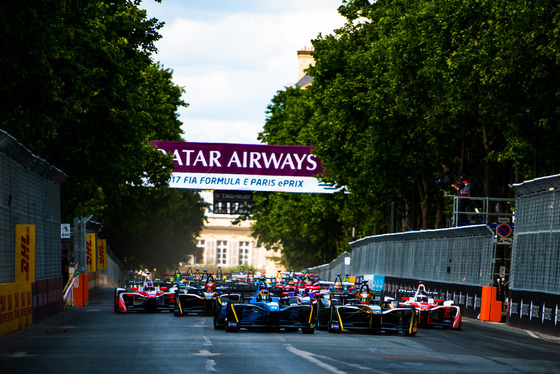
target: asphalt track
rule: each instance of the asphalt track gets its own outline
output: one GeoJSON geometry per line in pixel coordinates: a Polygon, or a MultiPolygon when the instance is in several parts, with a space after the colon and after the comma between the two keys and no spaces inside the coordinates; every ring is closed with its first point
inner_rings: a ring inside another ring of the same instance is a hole
{"type": "Polygon", "coordinates": [[[434,329],[420,329],[415,338],[397,335],[333,334],[323,331],[308,335],[297,332],[266,333],[243,330],[236,333],[214,330],[211,317],[195,316],[174,317],[172,313],[141,313],[117,314],[113,312],[112,289],[102,289],[85,308],[68,308],[62,313],[32,326],[0,338],[0,373],[151,373],[257,373],[261,374],[278,373],[537,373],[560,373],[560,339],[493,323],[464,319],[462,331],[434,329]]]}

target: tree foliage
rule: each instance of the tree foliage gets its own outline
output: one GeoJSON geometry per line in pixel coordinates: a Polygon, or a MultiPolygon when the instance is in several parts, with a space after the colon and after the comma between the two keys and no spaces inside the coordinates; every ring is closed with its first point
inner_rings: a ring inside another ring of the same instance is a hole
{"type": "MultiPolygon", "coordinates": [[[[403,229],[422,229],[444,227],[447,207],[441,190],[434,183],[447,166],[455,175],[466,174],[471,182],[473,196],[513,197],[508,185],[530,178],[559,173],[560,166],[553,148],[560,138],[558,119],[560,76],[559,30],[560,7],[551,0],[497,2],[488,0],[407,0],[387,1],[347,0],[338,10],[348,21],[331,35],[320,35],[313,43],[315,64],[307,72],[315,79],[304,95],[291,87],[281,91],[273,99],[262,139],[266,141],[298,141],[285,134],[303,134],[329,172],[323,179],[348,187],[350,193],[335,213],[346,228],[355,227],[359,236],[388,232],[391,206],[396,203],[404,219],[403,229]]],[[[312,218],[294,213],[313,207],[299,202],[299,197],[290,197],[291,202],[282,201],[283,206],[291,206],[292,211],[277,214],[283,207],[261,213],[272,215],[277,226],[304,226],[312,218]]],[[[294,238],[268,230],[269,242],[294,238]]]]}
{"type": "Polygon", "coordinates": [[[558,172],[559,165],[550,154],[550,137],[557,138],[558,70],[555,53],[550,53],[557,38],[554,32],[559,8],[551,1],[515,1],[498,4],[490,1],[402,1],[349,1],[341,10],[349,22],[334,34],[314,40],[316,65],[309,72],[315,79],[311,88],[316,104],[312,131],[317,141],[317,154],[331,170],[329,178],[347,186],[369,203],[386,211],[389,202],[396,201],[406,207],[409,217],[421,211],[412,222],[413,228],[430,228],[443,224],[435,220],[436,212],[442,208],[433,184],[443,164],[469,176],[475,196],[511,197],[507,185],[525,178],[558,172]]]}
{"type": "MultiPolygon", "coordinates": [[[[345,225],[340,214],[346,198],[343,193],[335,195],[279,193],[263,194],[256,194],[253,206],[253,232],[260,244],[264,244],[267,249],[282,249],[282,262],[289,267],[303,268],[324,263],[336,257],[346,249],[350,232],[345,225]]],[[[278,92],[267,109],[267,119],[262,132],[259,135],[259,139],[269,144],[306,145],[314,143],[308,125],[314,112],[314,105],[308,91],[295,86],[278,92]]]]}
{"type": "Polygon", "coordinates": [[[153,62],[152,55],[156,50],[154,43],[161,37],[158,30],[164,25],[155,19],[147,19],[145,11],[139,8],[140,0],[106,1],[102,0],[38,1],[4,2],[0,7],[0,17],[3,36],[0,42],[6,52],[0,60],[0,94],[3,99],[0,105],[0,126],[38,155],[65,172],[69,178],[61,185],[62,221],[71,222],[73,217],[94,214],[94,219],[103,223],[109,244],[117,254],[133,259],[128,266],[174,266],[185,258],[186,251],[193,246],[193,234],[201,230],[203,219],[203,202],[191,193],[167,190],[167,182],[173,167],[171,160],[148,144],[152,140],[181,140],[181,130],[177,114],[178,107],[187,105],[181,99],[183,89],[171,83],[172,72],[153,62]],[[153,246],[152,252],[136,250],[131,244],[135,239],[153,246]],[[174,246],[166,246],[156,238],[165,234],[176,235],[174,246]],[[152,185],[151,189],[141,188],[145,185],[152,185]]]}

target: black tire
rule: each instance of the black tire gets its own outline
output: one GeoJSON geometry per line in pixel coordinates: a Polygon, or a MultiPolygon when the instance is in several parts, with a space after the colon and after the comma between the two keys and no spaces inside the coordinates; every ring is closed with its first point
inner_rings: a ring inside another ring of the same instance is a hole
{"type": "Polygon", "coordinates": [[[231,326],[229,323],[228,319],[226,317],[225,326],[225,331],[228,332],[237,332],[239,330],[238,326],[231,326]]]}
{"type": "Polygon", "coordinates": [[[176,317],[182,316],[182,315],[180,307],[180,299],[177,292],[176,292],[174,296],[175,300],[174,310],[173,310],[175,318],[176,317]]]}
{"type": "Polygon", "coordinates": [[[119,295],[124,292],[118,288],[115,289],[114,300],[114,311],[117,313],[123,313],[118,309],[119,295]]]}
{"type": "Polygon", "coordinates": [[[329,323],[328,328],[328,332],[331,333],[340,333],[340,330],[334,329],[332,327],[331,323],[329,323]]]}
{"type": "Polygon", "coordinates": [[[115,288],[114,297],[114,312],[118,312],[118,308],[117,307],[118,303],[117,299],[118,301],[118,290],[119,289],[115,288]]]}
{"type": "Polygon", "coordinates": [[[314,327],[308,327],[306,328],[302,328],[302,333],[305,334],[314,334],[316,328],[314,327]]]}
{"type": "Polygon", "coordinates": [[[338,329],[333,329],[332,324],[332,319],[330,319],[328,325],[328,332],[331,333],[339,333],[341,332],[340,328],[338,329]]]}
{"type": "Polygon", "coordinates": [[[214,315],[213,321],[214,329],[217,330],[223,330],[225,329],[225,325],[220,325],[219,322],[219,311],[217,311],[214,315]]]}
{"type": "Polygon", "coordinates": [[[406,336],[410,336],[411,337],[415,336],[417,332],[415,331],[411,333],[408,330],[404,332],[405,337],[406,336]]]}
{"type": "Polygon", "coordinates": [[[416,335],[418,328],[417,317],[415,309],[412,309],[412,314],[411,319],[409,324],[409,328],[405,331],[404,330],[404,335],[407,336],[411,336],[411,337],[416,335]],[[410,331],[413,330],[412,332],[410,331]]]}
{"type": "Polygon", "coordinates": [[[328,324],[328,328],[327,328],[329,333],[339,333],[341,332],[340,328],[338,329],[334,329],[332,328],[333,320],[333,314],[334,316],[336,312],[336,308],[331,306],[331,310],[330,312],[328,324]]]}

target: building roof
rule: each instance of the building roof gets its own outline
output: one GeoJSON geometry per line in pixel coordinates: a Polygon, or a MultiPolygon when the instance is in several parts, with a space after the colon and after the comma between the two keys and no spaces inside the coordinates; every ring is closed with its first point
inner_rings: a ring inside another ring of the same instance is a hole
{"type": "Polygon", "coordinates": [[[312,83],[314,79],[313,77],[306,74],[296,83],[297,86],[304,87],[312,83]]]}

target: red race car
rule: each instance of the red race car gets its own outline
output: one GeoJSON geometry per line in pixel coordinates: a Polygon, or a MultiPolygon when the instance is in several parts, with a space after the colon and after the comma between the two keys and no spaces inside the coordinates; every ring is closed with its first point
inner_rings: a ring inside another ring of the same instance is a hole
{"type": "Polygon", "coordinates": [[[410,290],[399,290],[398,293],[402,295],[409,295],[402,298],[401,304],[406,305],[413,305],[416,309],[418,316],[418,325],[421,327],[441,327],[459,330],[461,327],[461,309],[459,305],[455,305],[452,299],[445,301],[439,297],[439,293],[427,291],[425,285],[420,283],[416,291],[410,290]]]}
{"type": "Polygon", "coordinates": [[[143,281],[128,281],[128,288],[115,288],[115,299],[114,304],[115,312],[120,313],[125,313],[131,311],[168,311],[172,312],[174,310],[175,294],[170,288],[173,284],[166,282],[159,282],[153,281],[150,273],[146,273],[143,281]]]}

